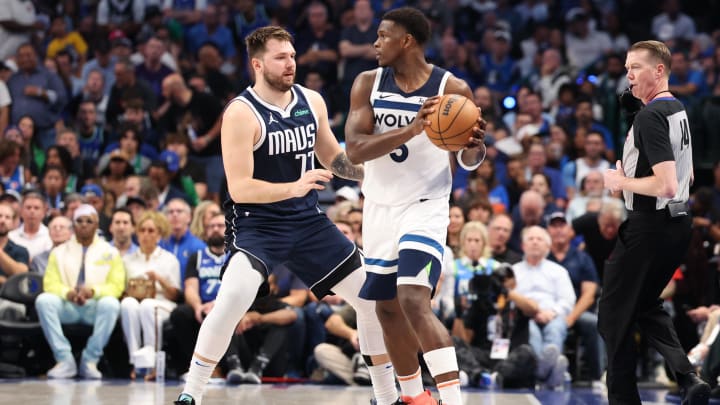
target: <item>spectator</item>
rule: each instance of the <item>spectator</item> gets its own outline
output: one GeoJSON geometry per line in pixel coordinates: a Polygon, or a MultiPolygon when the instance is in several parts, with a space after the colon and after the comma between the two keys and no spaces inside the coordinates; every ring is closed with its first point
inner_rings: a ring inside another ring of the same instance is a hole
{"type": "Polygon", "coordinates": [[[569,73],[564,67],[561,53],[557,49],[549,48],[542,52],[542,61],[540,69],[540,75],[539,80],[535,86],[535,90],[539,92],[543,101],[542,107],[545,111],[549,111],[553,105],[557,101],[560,87],[564,84],[571,82],[571,78],[569,73]]]}
{"type": "Polygon", "coordinates": [[[178,171],[172,180],[179,180],[179,184],[183,186],[181,188],[186,194],[190,195],[194,194],[199,201],[204,200],[207,196],[207,185],[205,168],[196,161],[190,159],[189,155],[191,148],[190,140],[186,134],[168,133],[165,138],[165,143],[167,151],[174,152],[179,157],[178,166],[178,171]]]}
{"type": "Polygon", "coordinates": [[[196,75],[205,80],[206,86],[203,86],[202,91],[207,89],[224,103],[229,102],[232,98],[236,96],[236,88],[241,88],[246,86],[236,84],[224,73],[227,63],[224,59],[220,49],[212,42],[208,42],[200,46],[197,54],[196,75]]]}
{"type": "Polygon", "coordinates": [[[65,193],[77,193],[78,176],[73,171],[73,163],[71,155],[65,147],[57,145],[54,145],[47,149],[46,156],[45,166],[53,165],[62,167],[67,176],[65,184],[65,193]]]}
{"type": "Polygon", "coordinates": [[[605,146],[605,158],[611,162],[615,162],[615,144],[612,133],[602,124],[594,120],[593,115],[593,101],[589,97],[579,98],[576,104],[575,113],[575,121],[569,132],[575,137],[576,141],[581,139],[577,135],[578,130],[584,130],[586,134],[592,132],[598,132],[602,134],[605,146]]]}
{"type": "Polygon", "coordinates": [[[572,221],[588,212],[598,212],[603,202],[613,198],[607,195],[607,191],[604,188],[603,174],[598,171],[591,171],[581,180],[579,193],[575,195],[568,206],[566,213],[566,217],[567,221],[572,221]]]}
{"type": "Polygon", "coordinates": [[[193,216],[190,227],[190,230],[193,235],[204,240],[207,236],[206,229],[211,219],[218,214],[222,213],[221,207],[212,201],[205,200],[199,203],[197,207],[194,210],[193,216]]]}
{"type": "Polygon", "coordinates": [[[40,253],[34,257],[30,265],[30,271],[44,275],[48,265],[50,254],[53,248],[59,246],[69,240],[74,234],[72,221],[67,216],[56,216],[50,220],[48,225],[49,235],[53,245],[52,248],[40,253]]]}
{"type": "Polygon", "coordinates": [[[20,212],[20,217],[22,221],[22,225],[18,228],[10,231],[9,236],[13,242],[27,249],[31,260],[37,255],[51,248],[52,244],[47,227],[42,222],[45,216],[47,208],[44,196],[34,190],[23,194],[20,212]]]}
{"type": "Polygon", "coordinates": [[[447,245],[452,249],[453,257],[459,257],[461,246],[461,232],[465,223],[466,223],[465,214],[462,208],[456,205],[452,205],[449,210],[449,223],[447,227],[447,245]]]}
{"type": "Polygon", "coordinates": [[[122,149],[116,149],[109,153],[109,162],[100,174],[99,183],[104,188],[110,191],[116,196],[121,195],[125,190],[125,184],[127,177],[135,173],[134,172],[127,155],[122,149]]]}
{"type": "Polygon", "coordinates": [[[343,29],[339,43],[339,53],[345,62],[345,69],[343,75],[342,88],[348,95],[352,85],[352,81],[363,71],[374,69],[377,65],[374,43],[377,37],[377,25],[374,20],[374,13],[369,0],[359,0],[354,3],[353,10],[354,24],[343,29]]]}
{"type": "MultiPolygon", "coordinates": [[[[84,172],[92,172],[97,165],[100,156],[107,142],[107,134],[103,128],[102,124],[98,123],[98,112],[96,104],[91,101],[82,101],[79,106],[77,113],[77,118],[75,127],[78,134],[78,141],[83,163],[84,172]]],[[[99,77],[99,72],[91,74],[91,77],[98,75],[99,77]]]]}
{"type": "Polygon", "coordinates": [[[181,190],[171,183],[172,176],[178,169],[177,159],[170,162],[166,160],[157,160],[152,163],[148,172],[148,176],[153,184],[159,191],[159,206],[161,209],[170,201],[174,199],[184,199],[190,206],[194,202],[181,190]]]}
{"type": "Polygon", "coordinates": [[[73,378],[78,372],[68,339],[63,335],[62,324],[78,322],[93,325],[93,331],[82,354],[79,375],[84,378],[99,379],[103,376],[96,366],[115,326],[120,307],[118,299],[124,289],[125,271],[120,257],[117,251],[97,235],[98,220],[96,211],[91,205],[83,204],[74,213],[76,232],[75,236],[52,250],[43,281],[44,292],[37,297],[35,304],[42,329],[57,363],[47,374],[49,378],[73,378]]]}
{"type": "Polygon", "coordinates": [[[3,3],[3,7],[0,8],[0,61],[5,61],[16,53],[16,51],[22,44],[30,42],[33,32],[44,28],[44,24],[36,19],[36,8],[31,0],[10,0],[3,3]]]}
{"type": "Polygon", "coordinates": [[[138,250],[138,245],[134,242],[132,238],[135,231],[135,222],[132,214],[128,208],[116,208],[113,212],[110,223],[109,232],[112,237],[110,241],[111,246],[115,247],[123,258],[127,255],[134,253],[138,250]]]}
{"type": "Polygon", "coordinates": [[[263,3],[252,0],[239,0],[232,3],[232,14],[228,26],[234,35],[235,43],[241,48],[244,44],[244,39],[248,34],[256,29],[271,24],[270,19],[267,14],[263,3]]]}
{"type": "Polygon", "coordinates": [[[141,0],[128,0],[122,3],[117,3],[112,0],[99,0],[97,7],[97,23],[105,32],[117,30],[128,33],[135,34],[139,29],[144,19],[145,7],[145,1],[141,0]]]}
{"type": "Polygon", "coordinates": [[[512,235],[508,244],[513,249],[519,251],[522,245],[522,241],[521,234],[524,230],[524,228],[535,225],[545,227],[545,218],[555,210],[553,208],[549,209],[544,197],[538,192],[534,190],[526,190],[522,195],[518,205],[512,214],[513,223],[514,225],[512,235]]]}
{"type": "Polygon", "coordinates": [[[88,177],[92,177],[92,173],[85,173],[80,152],[80,147],[77,133],[73,130],[69,128],[63,128],[58,131],[56,136],[55,143],[58,146],[62,146],[70,153],[72,165],[70,173],[75,173],[79,179],[84,179],[88,177]]]}
{"type": "Polygon", "coordinates": [[[53,58],[62,50],[68,51],[76,63],[76,68],[72,75],[80,74],[79,70],[86,61],[88,46],[82,36],[76,31],[67,32],[67,26],[66,15],[58,14],[52,18],[49,31],[51,39],[47,47],[46,54],[46,58],[53,58]]]}
{"type": "Polygon", "coordinates": [[[121,101],[132,98],[140,98],[144,101],[145,107],[152,111],[155,108],[157,97],[148,83],[136,77],[134,65],[128,59],[123,59],[116,62],[114,67],[115,77],[115,82],[111,89],[106,112],[106,123],[111,126],[118,124],[118,119],[124,111],[124,107],[121,101]]]}
{"type": "Polygon", "coordinates": [[[680,11],[680,2],[676,0],[665,0],[662,5],[663,12],[655,16],[652,20],[651,30],[655,37],[659,38],[664,37],[667,39],[671,38],[678,39],[684,39],[691,42],[696,36],[696,28],[693,19],[680,11]]]}
{"type": "Polygon", "coordinates": [[[189,27],[199,22],[202,17],[202,10],[207,8],[207,0],[162,0],[162,8],[165,18],[170,19],[174,19],[186,27],[189,27]]]}
{"type": "Polygon", "coordinates": [[[503,213],[494,215],[490,221],[488,229],[488,244],[491,250],[492,258],[502,263],[514,264],[522,260],[522,255],[516,251],[508,247],[508,242],[513,232],[513,222],[508,214],[503,213]]]}
{"type": "Polygon", "coordinates": [[[517,282],[516,292],[538,303],[538,311],[529,324],[529,342],[537,356],[542,359],[557,359],[549,364],[553,369],[547,370],[543,367],[538,367],[536,376],[542,381],[547,381],[552,387],[562,384],[563,379],[551,378],[563,374],[567,370],[568,360],[560,352],[563,348],[567,332],[566,318],[571,312],[576,301],[575,293],[568,272],[561,266],[546,259],[550,251],[551,241],[550,236],[546,230],[538,226],[532,226],[523,230],[522,241],[524,260],[512,266],[517,282]]]}
{"type": "Polygon", "coordinates": [[[585,70],[595,63],[606,53],[612,51],[612,43],[607,33],[596,30],[591,30],[589,26],[589,17],[583,8],[576,7],[569,10],[565,16],[565,21],[567,25],[567,31],[565,35],[566,51],[568,61],[571,67],[576,70],[585,70]]]}
{"type": "MultiPolygon", "coordinates": [[[[5,81],[0,78],[0,133],[4,133],[9,124],[10,116],[10,107],[12,100],[9,90],[5,81]]],[[[0,60],[0,70],[6,67],[4,63],[0,60]]]]}
{"type": "Polygon", "coordinates": [[[107,237],[109,234],[110,219],[104,212],[105,203],[104,198],[105,192],[101,186],[97,184],[90,183],[81,188],[80,192],[85,202],[91,205],[96,209],[99,220],[99,229],[102,233],[102,235],[107,237]]]}
{"type": "MultiPolygon", "coordinates": [[[[151,160],[157,158],[157,150],[161,138],[153,126],[150,113],[145,109],[145,101],[138,97],[135,97],[124,100],[124,106],[125,110],[119,118],[120,124],[112,135],[114,140],[121,139],[123,135],[127,135],[129,128],[136,133],[137,143],[134,152],[130,145],[126,145],[126,153],[133,157],[138,153],[150,160],[139,162],[135,160],[132,161],[137,173],[145,173],[151,160]]],[[[106,150],[110,150],[118,145],[111,143],[106,150]]]]}
{"type": "MultiPolygon", "coordinates": [[[[131,374],[131,379],[135,379],[137,368],[148,367],[141,364],[148,359],[154,359],[154,355],[162,346],[162,322],[170,317],[170,313],[176,306],[176,302],[180,293],[180,264],[173,254],[159,246],[161,240],[169,235],[169,226],[166,217],[158,212],[145,212],[138,221],[136,234],[138,239],[139,248],[123,258],[128,280],[139,278],[152,280],[155,285],[155,295],[140,300],[131,296],[125,297],[120,305],[122,327],[131,362],[136,368],[131,374]]],[[[148,361],[151,368],[155,361],[148,361]]]]}
{"type": "Polygon", "coordinates": [[[191,90],[179,74],[174,74],[167,77],[163,82],[163,93],[167,100],[156,112],[162,129],[166,132],[176,132],[187,133],[191,140],[193,158],[205,166],[208,185],[208,193],[215,200],[220,192],[222,177],[216,174],[224,172],[220,155],[220,137],[221,115],[223,107],[219,99],[210,94],[191,90]]]}
{"type": "Polygon", "coordinates": [[[173,253],[180,263],[180,269],[181,275],[180,279],[184,280],[185,269],[190,255],[206,247],[205,243],[193,235],[190,231],[189,227],[191,220],[191,209],[188,203],[184,200],[180,198],[174,198],[167,203],[163,210],[168,219],[170,228],[170,234],[161,241],[159,245],[162,248],[173,253]]]}
{"type": "Polygon", "coordinates": [[[616,244],[618,231],[620,224],[624,221],[626,214],[625,208],[623,204],[620,200],[614,198],[604,202],[598,212],[589,212],[573,220],[572,225],[575,233],[583,238],[585,245],[585,250],[592,258],[599,275],[600,280],[602,280],[605,261],[609,258],[612,251],[616,244]]]}
{"type": "Polygon", "coordinates": [[[80,133],[87,131],[90,123],[86,122],[85,117],[86,112],[81,111],[83,103],[88,103],[92,104],[94,108],[93,112],[94,124],[105,130],[105,117],[107,105],[109,98],[109,89],[105,90],[105,80],[103,72],[99,70],[93,70],[88,73],[87,78],[80,94],[76,95],[71,102],[72,106],[68,108],[70,112],[76,116],[74,124],[80,133]],[[80,127],[86,127],[82,131],[80,127]]]}
{"type": "Polygon", "coordinates": [[[319,72],[329,85],[334,85],[337,80],[337,63],[339,59],[338,49],[339,35],[332,27],[327,7],[323,2],[313,1],[306,7],[307,27],[296,34],[296,42],[298,81],[303,83],[308,70],[314,70],[319,72]]]}
{"type": "MultiPolygon", "coordinates": [[[[7,139],[0,139],[0,180],[2,182],[4,190],[12,190],[19,193],[24,189],[25,183],[31,179],[30,169],[25,167],[21,163],[21,147],[19,143],[15,141],[7,139]]],[[[16,131],[19,137],[19,130],[11,126],[6,132],[6,136],[9,131],[16,131]]]]}
{"type": "Polygon", "coordinates": [[[315,346],[313,353],[320,369],[328,372],[335,378],[348,385],[355,385],[357,381],[364,382],[358,378],[356,363],[360,362],[365,363],[360,356],[358,336],[356,326],[356,315],[354,309],[349,305],[343,305],[333,311],[325,321],[324,326],[328,335],[326,341],[315,346]]]}
{"type": "Polygon", "coordinates": [[[187,47],[192,55],[197,55],[200,48],[204,43],[211,42],[215,44],[221,51],[222,56],[227,59],[232,59],[237,55],[232,33],[227,27],[221,24],[220,19],[220,13],[217,6],[213,4],[209,4],[202,12],[202,21],[191,28],[188,33],[187,47]]]}
{"type": "MultiPolygon", "coordinates": [[[[178,196],[184,195],[191,206],[196,206],[200,201],[197,194],[191,177],[187,176],[180,172],[180,158],[176,152],[169,150],[165,150],[160,155],[158,160],[165,163],[170,179],[170,186],[181,192],[178,196]]],[[[156,179],[151,176],[152,181],[156,179]]]]}
{"type": "MultiPolygon", "coordinates": [[[[26,249],[16,244],[9,239],[8,235],[13,226],[17,215],[12,206],[6,203],[0,203],[0,287],[10,277],[16,274],[24,273],[28,271],[29,255],[26,249]]],[[[0,319],[14,318],[25,314],[25,309],[23,305],[0,299],[0,319]]]]}
{"type": "Polygon", "coordinates": [[[162,92],[162,81],[169,75],[173,73],[173,70],[163,64],[161,58],[166,53],[165,43],[157,37],[152,36],[144,43],[142,55],[144,61],[135,68],[135,77],[148,83],[159,103],[163,103],[162,92]]]}
{"type": "Polygon", "coordinates": [[[46,199],[48,210],[46,217],[47,219],[60,215],[64,207],[64,192],[67,181],[67,174],[62,166],[54,165],[46,165],[41,176],[40,188],[46,199]]]}
{"type": "MultiPolygon", "coordinates": [[[[116,149],[111,149],[113,145],[108,145],[108,149],[112,150],[102,155],[98,161],[97,168],[99,174],[106,170],[110,163],[112,157],[121,157],[129,164],[131,173],[138,174],[142,174],[147,173],[152,162],[148,157],[141,154],[142,145],[142,139],[138,127],[132,123],[121,124],[118,130],[119,136],[119,142],[116,149]]],[[[128,110],[133,110],[137,107],[134,102],[128,104],[128,110]]]]}
{"type": "Polygon", "coordinates": [[[61,112],[67,101],[66,92],[58,75],[49,71],[38,64],[38,55],[31,44],[23,44],[17,50],[16,54],[18,70],[10,79],[7,84],[13,101],[11,111],[11,122],[18,122],[23,115],[29,115],[35,123],[38,143],[44,149],[52,145],[55,138],[55,124],[59,121],[61,112]]]}
{"type": "Polygon", "coordinates": [[[581,157],[565,165],[562,170],[563,183],[570,200],[574,197],[576,192],[580,189],[580,182],[592,171],[601,173],[610,168],[610,163],[604,158],[605,154],[605,147],[603,135],[597,131],[590,131],[585,135],[584,144],[584,156],[581,157]]]}
{"type": "Polygon", "coordinates": [[[584,348],[583,359],[589,370],[591,380],[599,381],[603,371],[602,363],[604,358],[603,347],[597,328],[597,316],[595,305],[599,281],[594,264],[589,255],[571,246],[572,229],[562,211],[551,214],[548,227],[552,242],[551,249],[548,259],[562,266],[568,271],[577,299],[571,311],[565,319],[568,328],[574,328],[582,340],[584,348]]]}
{"type": "MultiPolygon", "coordinates": [[[[103,105],[102,101],[105,101],[104,105],[108,104],[104,97],[109,96],[110,92],[115,81],[115,76],[114,69],[117,58],[111,54],[110,42],[103,38],[96,41],[93,47],[95,57],[83,65],[81,78],[86,85],[83,96],[94,101],[98,104],[103,105]],[[101,75],[102,87],[97,86],[97,81],[90,82],[90,73],[97,70],[101,75]]],[[[105,111],[106,108],[99,108],[99,111],[105,111]]]]}
{"type": "Polygon", "coordinates": [[[520,78],[520,73],[516,62],[510,56],[510,51],[512,42],[512,38],[510,32],[500,29],[494,31],[493,38],[488,52],[480,56],[479,64],[481,73],[483,71],[483,83],[498,97],[504,97],[510,90],[511,86],[518,82],[520,78]]]}
{"type": "Polygon", "coordinates": [[[547,152],[543,144],[536,142],[532,142],[527,152],[527,157],[525,175],[527,181],[529,182],[534,174],[543,173],[550,179],[550,184],[552,195],[554,199],[554,204],[558,207],[563,208],[567,205],[568,197],[563,182],[562,173],[557,169],[547,166],[547,152]]]}
{"type": "Polygon", "coordinates": [[[682,50],[674,50],[671,55],[671,71],[669,81],[669,89],[686,107],[695,107],[700,101],[701,97],[705,95],[707,91],[704,75],[702,71],[692,68],[686,52],[682,50]]]}

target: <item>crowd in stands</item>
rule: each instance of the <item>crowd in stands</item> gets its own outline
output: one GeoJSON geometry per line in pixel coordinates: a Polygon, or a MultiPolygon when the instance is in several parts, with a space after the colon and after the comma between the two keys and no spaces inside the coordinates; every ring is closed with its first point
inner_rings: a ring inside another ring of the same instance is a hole
{"type": "MultiPolygon", "coordinates": [[[[43,275],[44,291],[34,304],[49,350],[44,372],[51,378],[152,377],[156,351],[167,351],[169,377],[186,373],[200,325],[213,306],[224,258],[223,201],[227,198],[220,146],[220,126],[224,106],[251,83],[243,38],[254,29],[271,23],[285,27],[295,36],[297,82],[324,95],[333,129],[342,142],[350,88],[358,73],[377,67],[374,46],[379,17],[387,10],[408,4],[424,11],[434,30],[426,50],[427,59],[468,82],[486,123],[487,159],[475,172],[454,168],[445,265],[432,307],[456,340],[465,385],[560,386],[571,378],[599,382],[604,370],[604,347],[597,331],[597,305],[605,264],[626,214],[621,198],[603,189],[602,171],[616,166],[630,123],[617,98],[626,87],[625,50],[636,40],[659,39],[672,49],[670,91],[686,105],[690,118],[696,169],[713,167],[711,179],[696,178],[692,196],[693,236],[687,259],[661,297],[674,317],[680,341],[707,380],[714,384],[720,372],[718,253],[720,242],[720,159],[720,122],[720,7],[714,2],[583,0],[317,0],[307,1],[205,0],[6,0],[0,11],[0,282],[29,271],[43,275]],[[92,326],[92,333],[80,350],[63,325],[80,323],[92,326]],[[123,360],[101,361],[111,345],[123,360]],[[119,346],[111,338],[116,331],[122,335],[119,346]]],[[[345,384],[367,384],[352,309],[335,296],[319,301],[283,266],[273,270],[265,291],[237,326],[233,341],[216,374],[233,383],[259,383],[266,377],[290,377],[345,384]]],[[[357,183],[334,178],[323,208],[344,234],[362,248],[362,194],[357,183]]],[[[23,306],[0,300],[0,317],[13,320],[28,316],[23,306]]],[[[653,377],[655,356],[646,354],[645,377],[653,377]]]]}

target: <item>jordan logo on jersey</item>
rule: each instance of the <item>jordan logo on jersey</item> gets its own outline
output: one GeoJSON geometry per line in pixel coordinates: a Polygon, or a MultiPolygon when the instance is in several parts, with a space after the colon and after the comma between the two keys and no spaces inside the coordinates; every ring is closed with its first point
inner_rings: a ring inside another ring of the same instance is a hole
{"type": "Polygon", "coordinates": [[[274,117],[272,113],[269,114],[268,126],[272,124],[273,123],[278,123],[278,121],[274,119],[274,117]]]}

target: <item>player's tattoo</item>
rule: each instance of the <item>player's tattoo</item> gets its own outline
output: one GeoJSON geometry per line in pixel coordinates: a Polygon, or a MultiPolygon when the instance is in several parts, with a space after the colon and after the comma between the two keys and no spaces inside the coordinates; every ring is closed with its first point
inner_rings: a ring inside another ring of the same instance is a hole
{"type": "Polygon", "coordinates": [[[345,152],[341,152],[334,158],[331,164],[331,171],[336,175],[340,177],[352,180],[363,180],[364,176],[364,169],[362,165],[355,165],[351,163],[347,156],[345,152]]]}

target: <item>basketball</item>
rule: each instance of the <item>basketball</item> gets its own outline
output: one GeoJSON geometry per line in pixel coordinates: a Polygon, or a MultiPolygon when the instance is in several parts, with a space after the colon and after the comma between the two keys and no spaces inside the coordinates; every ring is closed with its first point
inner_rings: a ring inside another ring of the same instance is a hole
{"type": "Polygon", "coordinates": [[[468,139],[472,136],[472,128],[477,125],[477,120],[479,116],[479,112],[473,101],[461,95],[455,94],[449,94],[442,96],[433,113],[427,116],[427,119],[431,124],[425,127],[425,132],[431,142],[440,148],[449,151],[457,151],[461,149],[468,143],[468,139]]]}

